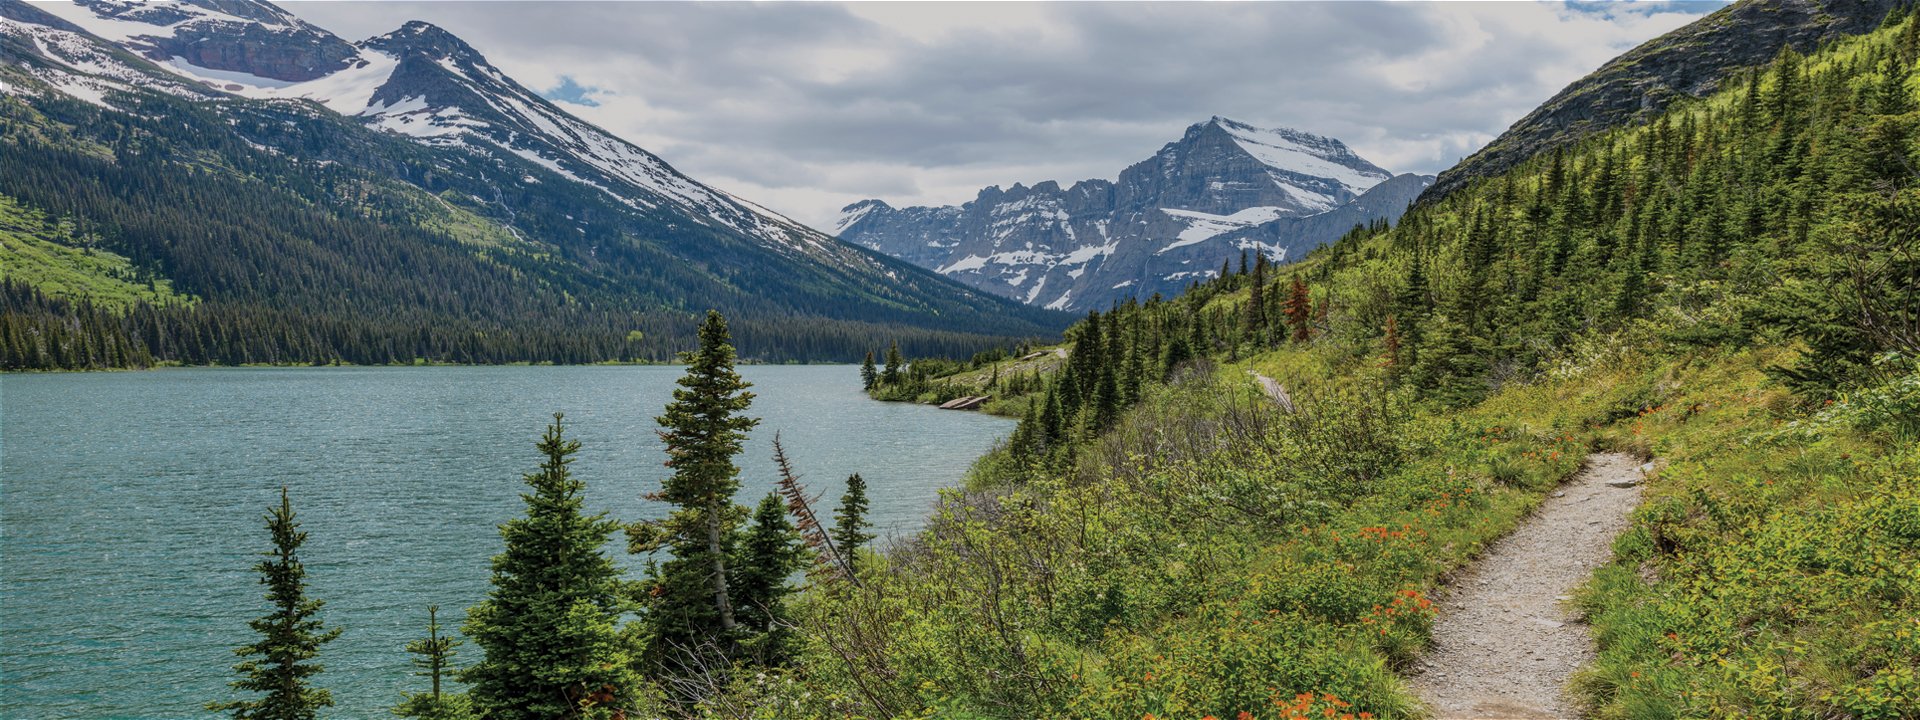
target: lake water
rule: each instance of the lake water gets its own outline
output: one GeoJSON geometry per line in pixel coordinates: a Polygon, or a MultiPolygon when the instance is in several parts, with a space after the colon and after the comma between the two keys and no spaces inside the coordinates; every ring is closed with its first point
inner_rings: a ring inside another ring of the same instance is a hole
{"type": "MultiPolygon", "coordinates": [[[[502,548],[496,525],[521,513],[521,477],[541,460],[533,444],[553,411],[566,412],[570,436],[584,442],[573,469],[588,483],[588,507],[624,519],[659,517],[665,509],[641,499],[667,475],[654,423],[682,369],[676,367],[479,367],[471,368],[205,369],[121,373],[0,376],[0,718],[204,717],[205,701],[231,699],[231,649],[254,639],[245,622],[265,610],[252,566],[269,543],[261,518],[284,484],[310,537],[303,551],[313,596],[327,600],[322,618],[345,633],[323,649],[320,685],[334,690],[336,717],[382,717],[403,690],[422,690],[425,680],[411,676],[403,644],[423,632],[426,605],[437,603],[454,626],[487,590],[488,559],[502,548]]],[[[832,506],[852,471],[868,478],[873,519],[883,535],[909,533],[925,518],[940,488],[958,485],[969,465],[1012,427],[1005,419],[869,400],[859,390],[857,368],[849,366],[755,366],[742,369],[758,394],[750,413],[764,420],[746,447],[740,503],[751,505],[772,488],[771,438],[777,430],[804,480],[832,506]]],[[[470,662],[479,649],[468,644],[460,660],[470,662]]]]}

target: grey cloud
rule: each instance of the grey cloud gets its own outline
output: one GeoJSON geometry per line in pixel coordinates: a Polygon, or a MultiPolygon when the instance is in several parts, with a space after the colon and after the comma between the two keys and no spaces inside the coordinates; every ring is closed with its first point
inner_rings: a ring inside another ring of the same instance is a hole
{"type": "Polygon", "coordinates": [[[684,171],[814,224],[826,226],[839,206],[866,196],[899,204],[965,202],[981,185],[1110,177],[1212,114],[1335,135],[1391,170],[1435,172],[1468,153],[1566,84],[1613,55],[1719,5],[1568,6],[1518,3],[985,3],[976,5],[858,6],[819,3],[537,2],[292,2],[289,9],[350,38],[375,35],[415,17],[448,27],[530,87],[552,88],[569,76],[577,85],[598,88],[600,106],[569,108],[662,155],[684,171]]]}

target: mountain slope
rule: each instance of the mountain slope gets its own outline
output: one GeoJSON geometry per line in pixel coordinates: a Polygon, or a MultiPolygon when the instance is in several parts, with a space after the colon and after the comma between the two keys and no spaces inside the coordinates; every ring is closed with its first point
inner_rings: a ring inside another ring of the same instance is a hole
{"type": "Polygon", "coordinates": [[[1495,176],[1530,157],[1574,143],[1587,136],[1622,125],[1641,123],[1658,116],[1676,100],[1705,97],[1717,90],[1732,71],[1768,63],[1784,46],[1805,53],[1833,40],[1875,29],[1899,0],[1742,0],[1684,27],[1650,41],[1613,60],[1565,88],[1517,122],[1495,140],[1442,173],[1420,201],[1437,200],[1477,179],[1495,176]]]}
{"type": "MultiPolygon", "coordinates": [[[[1175,298],[1089,316],[1069,332],[1075,353],[1043,382],[995,366],[925,383],[951,395],[1022,391],[1034,402],[1004,450],[981,461],[968,485],[862,594],[823,599],[806,630],[828,639],[816,648],[872,648],[859,656],[818,649],[797,665],[864,670],[812,676],[792,697],[858,697],[840,715],[937,704],[952,713],[1029,717],[1269,717],[1450,717],[1449,708],[1419,707],[1405,675],[1459,671],[1433,664],[1435,593],[1462,594],[1459,569],[1552,499],[1595,449],[1636,454],[1644,501],[1596,574],[1568,603],[1593,625],[1598,658],[1566,688],[1592,718],[1920,718],[1920,441],[1920,92],[1920,17],[1805,57],[1790,53],[1701,102],[1679,104],[1646,125],[1594,135],[1408,211],[1392,229],[1355,232],[1287,270],[1301,281],[1278,292],[1258,275],[1232,275],[1175,298]],[[1145,366],[1140,361],[1193,353],[1215,362],[1145,366]],[[1285,401],[1257,389],[1265,377],[1291,390],[1285,401]],[[874,597],[924,611],[888,613],[874,597]]],[[[1504,623],[1559,624],[1523,609],[1554,606],[1552,595],[1516,599],[1504,623]]],[[[1521,666],[1499,698],[1561,689],[1521,666]]],[[[1487,698],[1479,714],[1513,716],[1525,709],[1487,698]]],[[[1558,654],[1543,651],[1518,663],[1543,668],[1558,654]]]]}
{"type": "Polygon", "coordinates": [[[1054,182],[982,190],[975,200],[962,206],[894,208],[877,199],[846,206],[838,226],[841,238],[898,257],[977,287],[1044,307],[1071,310],[1104,307],[1121,298],[1174,293],[1195,280],[1213,277],[1222,261],[1252,250],[1282,261],[1335,238],[1353,226],[1396,217],[1425,181],[1413,175],[1397,179],[1335,140],[1289,129],[1267,130],[1219,117],[1194,125],[1152,157],[1121,172],[1117,182],[1086,180],[1064,189],[1054,182]],[[1372,189],[1393,186],[1376,195],[1372,189]]]}
{"type": "Polygon", "coordinates": [[[1050,335],[1062,321],[1056,316],[958,286],[919,268],[837,241],[686,177],[650,154],[570,116],[500,73],[462,41],[419,22],[351,47],[343,66],[293,69],[300,46],[333,47],[300,27],[266,36],[291,47],[259,47],[248,31],[214,33],[251,49],[207,53],[234,60],[216,71],[168,55],[163,66],[142,56],[165,53],[157,34],[235,22],[222,9],[261,14],[270,4],[205,1],[162,6],[206,14],[141,31],[121,15],[95,15],[106,3],[60,7],[63,19],[16,0],[0,0],[0,73],[9,82],[7,151],[0,191],[36,208],[99,225],[107,247],[169,276],[180,290],[219,304],[259,305],[308,314],[297,322],[386,323],[396,317],[435,328],[483,322],[489,339],[516,333],[616,332],[616,325],[645,325],[649,356],[658,356],[692,328],[685,320],[708,307],[775,327],[779,342],[742,351],[769,358],[852,359],[889,336],[956,349],[1002,337],[1050,335]],[[148,183],[186,206],[269,205],[256,211],[327,215],[312,226],[257,228],[249,217],[181,218],[127,192],[148,183]],[[367,268],[368,256],[306,252],[325,232],[388,238],[396,262],[367,268]],[[169,242],[173,223],[218,223],[235,219],[232,233],[208,232],[190,242],[169,242]],[[123,47],[84,31],[87,25],[122,38],[123,47]],[[425,297],[409,283],[449,295],[425,297]],[[276,81],[265,72],[312,79],[276,81]]]}

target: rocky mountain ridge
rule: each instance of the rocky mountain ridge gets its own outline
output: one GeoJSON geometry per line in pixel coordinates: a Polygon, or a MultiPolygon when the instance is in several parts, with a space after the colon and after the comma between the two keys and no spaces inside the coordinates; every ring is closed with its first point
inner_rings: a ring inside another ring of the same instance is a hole
{"type": "Polygon", "coordinates": [[[1574,144],[1586,137],[1621,125],[1641,123],[1658,116],[1675,101],[1708,96],[1735,70],[1766,64],[1786,46],[1805,54],[1836,38],[1865,33],[1877,27],[1900,0],[1740,0],[1706,17],[1640,45],[1570,85],[1522,118],[1489,144],[1442,173],[1420,202],[1436,200],[1478,178],[1493,177],[1530,157],[1574,144]]]}
{"type": "Polygon", "coordinates": [[[1063,188],[1056,182],[985,188],[973,201],[959,206],[895,208],[878,199],[846,205],[836,226],[841,238],[917,264],[978,288],[1047,308],[1074,311],[1102,307],[1124,298],[1175,293],[1194,281],[1214,276],[1222,260],[1252,251],[1283,262],[1335,238],[1357,224],[1396,217],[1432,178],[1393,174],[1359,156],[1339,140],[1290,129],[1265,129],[1219,116],[1194,125],[1150,158],[1121,171],[1117,180],[1087,179],[1063,188]]]}

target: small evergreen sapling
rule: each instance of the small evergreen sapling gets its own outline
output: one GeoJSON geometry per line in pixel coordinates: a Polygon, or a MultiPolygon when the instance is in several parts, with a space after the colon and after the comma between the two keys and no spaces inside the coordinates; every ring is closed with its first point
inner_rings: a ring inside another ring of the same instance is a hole
{"type": "Polygon", "coordinates": [[[847,481],[847,489],[835,514],[836,523],[831,535],[835,545],[850,561],[857,556],[857,551],[873,539],[873,535],[864,531],[870,526],[866,518],[869,507],[866,491],[866,483],[860,474],[850,475],[847,481]]]}
{"type": "Polygon", "coordinates": [[[468,720],[473,717],[469,700],[464,693],[442,693],[442,678],[452,672],[451,661],[462,641],[450,635],[442,635],[437,618],[437,606],[429,606],[428,636],[408,643],[406,650],[416,656],[411,660],[419,670],[414,674],[431,679],[431,690],[426,693],[409,693],[393,711],[396,716],[424,720],[468,720]]]}

